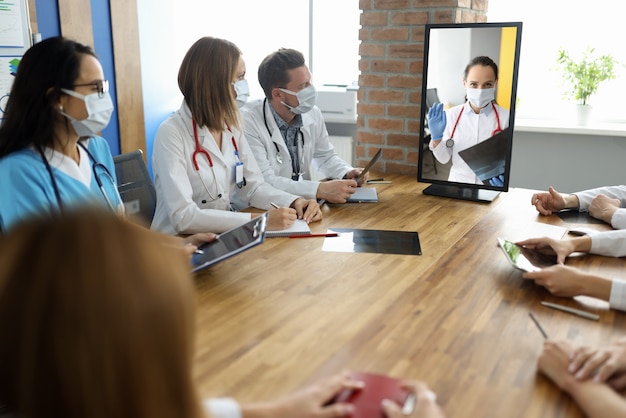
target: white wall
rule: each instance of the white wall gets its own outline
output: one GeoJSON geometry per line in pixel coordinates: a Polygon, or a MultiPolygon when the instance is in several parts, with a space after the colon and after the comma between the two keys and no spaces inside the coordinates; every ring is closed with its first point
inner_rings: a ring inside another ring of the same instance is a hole
{"type": "Polygon", "coordinates": [[[489,56],[499,65],[501,34],[501,28],[482,28],[478,30],[467,28],[450,29],[452,28],[437,29],[433,28],[430,32],[427,82],[429,88],[437,88],[439,99],[446,105],[456,105],[465,102],[465,90],[463,86],[464,71],[468,63],[475,57],[481,55],[489,56]]]}
{"type": "Polygon", "coordinates": [[[568,193],[586,189],[608,185],[626,184],[626,137],[523,132],[514,132],[511,168],[510,187],[519,187],[542,190],[547,190],[548,186],[553,186],[559,191],[568,193]]]}

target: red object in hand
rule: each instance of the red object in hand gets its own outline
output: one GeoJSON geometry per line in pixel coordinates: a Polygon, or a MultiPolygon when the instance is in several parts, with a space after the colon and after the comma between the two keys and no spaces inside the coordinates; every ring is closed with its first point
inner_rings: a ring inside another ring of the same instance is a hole
{"type": "Polygon", "coordinates": [[[356,380],[364,382],[365,386],[361,389],[348,389],[341,392],[333,399],[333,403],[350,403],[354,405],[355,411],[351,414],[351,418],[385,418],[382,407],[382,400],[387,399],[394,401],[402,408],[410,394],[410,392],[402,387],[402,380],[383,375],[367,373],[352,372],[351,377],[356,380]]]}

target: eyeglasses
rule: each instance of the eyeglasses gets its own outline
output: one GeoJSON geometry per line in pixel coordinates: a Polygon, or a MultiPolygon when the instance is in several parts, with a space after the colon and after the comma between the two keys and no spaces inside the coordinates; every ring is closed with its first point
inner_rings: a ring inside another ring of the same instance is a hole
{"type": "Polygon", "coordinates": [[[98,80],[98,81],[90,83],[80,84],[76,84],[72,86],[75,87],[93,87],[97,90],[98,96],[98,97],[102,98],[103,97],[105,93],[109,91],[109,84],[108,80],[98,80]]]}

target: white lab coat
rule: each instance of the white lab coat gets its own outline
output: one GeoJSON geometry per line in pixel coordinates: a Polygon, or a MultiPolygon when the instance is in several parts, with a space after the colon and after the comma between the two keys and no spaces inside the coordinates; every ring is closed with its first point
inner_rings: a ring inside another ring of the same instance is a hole
{"type": "Polygon", "coordinates": [[[303,126],[301,130],[304,140],[301,156],[300,168],[303,173],[301,181],[292,181],[292,161],[287,147],[270,108],[269,102],[265,102],[265,119],[263,113],[264,99],[258,99],[247,103],[241,110],[244,117],[244,131],[266,182],[279,189],[311,199],[316,197],[319,182],[310,180],[313,166],[321,176],[331,178],[342,178],[354,168],[338,156],[328,138],[328,134],[321,110],[316,106],[310,111],[302,114],[303,126]],[[282,158],[282,164],[277,159],[277,152],[276,145],[282,158]]]}
{"type": "Polygon", "coordinates": [[[581,191],[574,194],[578,197],[579,203],[579,210],[583,212],[587,212],[592,201],[597,195],[602,194],[615,199],[619,199],[621,207],[615,211],[611,219],[611,226],[616,230],[610,231],[603,231],[593,232],[588,235],[591,237],[592,243],[590,253],[608,256],[621,257],[626,256],[626,186],[622,185],[618,186],[608,186],[581,191]]]}
{"type": "MultiPolygon", "coordinates": [[[[492,106],[488,106],[477,115],[466,101],[465,104],[456,106],[445,111],[446,117],[446,125],[442,139],[438,146],[434,148],[434,140],[430,142],[429,147],[439,162],[446,164],[452,157],[452,164],[449,175],[448,180],[454,182],[474,184],[485,184],[475,174],[457,152],[475,145],[491,137],[497,127],[496,114],[493,110],[492,106]],[[463,112],[454,132],[454,146],[450,148],[446,146],[446,142],[450,137],[455,123],[460,112],[463,112]]],[[[509,111],[496,104],[501,130],[507,129],[509,123],[509,111]]]]}
{"type": "Polygon", "coordinates": [[[217,144],[206,127],[198,127],[198,137],[202,146],[211,156],[214,166],[212,171],[206,157],[200,153],[197,158],[200,171],[196,171],[191,159],[195,148],[191,113],[184,101],[180,109],[166,119],[159,128],[155,138],[152,159],[155,185],[157,194],[157,205],[152,224],[152,229],[171,234],[189,234],[203,232],[221,232],[240,225],[251,219],[251,214],[231,211],[231,206],[235,211],[250,206],[262,209],[271,209],[271,201],[280,206],[287,207],[299,197],[276,189],[264,182],[263,177],[246,140],[242,133],[232,127],[232,134],[225,128],[222,134],[222,150],[218,149],[217,144]],[[233,136],[238,147],[240,160],[244,163],[244,175],[247,185],[240,189],[235,184],[235,150],[232,141],[233,136]],[[205,188],[200,175],[207,187],[205,188]],[[214,198],[209,195],[207,188],[214,198]]]}
{"type": "Polygon", "coordinates": [[[589,206],[594,198],[600,194],[606,195],[611,198],[620,200],[620,208],[616,210],[611,220],[611,226],[615,229],[626,229],[626,185],[620,185],[618,186],[608,186],[586,190],[574,193],[578,197],[579,203],[579,210],[581,211],[588,212],[589,206]]]}

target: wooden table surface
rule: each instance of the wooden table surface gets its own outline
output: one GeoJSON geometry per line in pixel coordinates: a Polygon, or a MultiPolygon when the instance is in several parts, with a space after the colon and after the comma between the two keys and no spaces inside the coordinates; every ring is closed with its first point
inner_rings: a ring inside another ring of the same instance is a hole
{"type": "MultiPolygon", "coordinates": [[[[625,334],[626,315],[609,309],[608,303],[589,298],[559,299],[534,283],[526,281],[508,263],[496,242],[496,236],[513,240],[542,235],[560,237],[568,225],[557,216],[541,217],[530,204],[531,190],[512,189],[489,204],[435,197],[422,194],[425,184],[417,183],[413,177],[384,175],[394,183],[376,185],[380,202],[323,206],[324,221],[310,225],[313,232],[324,232],[331,227],[408,231],[418,231],[422,252],[421,256],[321,251],[325,238],[267,238],[263,244],[196,274],[198,310],[195,370],[202,396],[231,396],[242,402],[273,399],[327,375],[346,369],[424,380],[436,394],[448,417],[581,417],[579,408],[544,377],[536,374],[536,362],[544,340],[527,313],[532,311],[550,337],[594,344],[611,341],[625,334]],[[542,299],[599,313],[600,321],[592,321],[541,306],[542,299]]],[[[626,264],[624,259],[585,255],[567,263],[619,278],[626,264]]]]}

